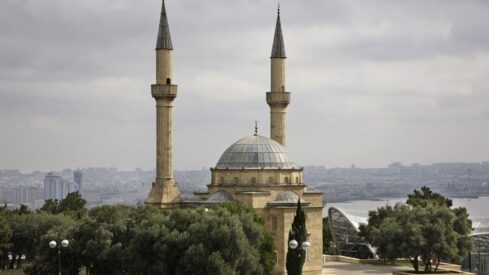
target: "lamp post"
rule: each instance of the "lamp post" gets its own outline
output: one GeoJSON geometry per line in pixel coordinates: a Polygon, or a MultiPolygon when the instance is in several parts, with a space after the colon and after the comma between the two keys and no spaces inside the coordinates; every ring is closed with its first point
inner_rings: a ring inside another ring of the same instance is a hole
{"type": "MultiPolygon", "coordinates": [[[[305,258],[307,258],[308,249],[310,248],[310,244],[307,240],[301,243],[297,242],[295,239],[292,239],[289,243],[289,248],[294,250],[294,249],[298,248],[304,250],[305,254],[305,258]]],[[[300,275],[302,272],[302,266],[300,266],[297,274],[300,275]]]]}
{"type": "Polygon", "coordinates": [[[62,248],[66,248],[69,244],[69,241],[65,239],[61,241],[61,245],[57,244],[56,241],[53,240],[49,242],[49,246],[52,250],[53,249],[57,248],[58,250],[58,267],[59,275],[61,275],[62,274],[61,269],[61,250],[62,248]]]}

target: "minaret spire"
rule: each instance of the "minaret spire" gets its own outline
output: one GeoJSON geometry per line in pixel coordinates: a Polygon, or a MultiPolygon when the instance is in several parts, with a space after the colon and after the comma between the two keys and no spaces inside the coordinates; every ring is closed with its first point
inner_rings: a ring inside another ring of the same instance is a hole
{"type": "Polygon", "coordinates": [[[274,37],[272,49],[271,58],[286,58],[285,48],[284,43],[281,25],[280,14],[280,4],[278,4],[277,14],[277,18],[274,37]]]}
{"type": "Polygon", "coordinates": [[[163,0],[162,3],[161,13],[157,41],[156,49],[173,49],[170,33],[169,27],[166,10],[165,5],[165,1],[163,0]]]}
{"type": "Polygon", "coordinates": [[[173,175],[173,102],[177,95],[177,86],[173,81],[173,49],[171,41],[165,5],[163,0],[156,50],[156,84],[151,85],[151,93],[156,102],[156,178],[146,201],[146,204],[155,206],[161,208],[172,208],[177,207],[181,197],[179,190],[174,180],[173,175]]]}
{"type": "Polygon", "coordinates": [[[277,18],[271,56],[271,90],[266,95],[266,99],[267,103],[270,107],[270,138],[285,146],[286,142],[286,108],[290,101],[290,92],[285,91],[286,75],[285,67],[286,56],[281,24],[280,15],[280,5],[277,11],[277,18]]]}

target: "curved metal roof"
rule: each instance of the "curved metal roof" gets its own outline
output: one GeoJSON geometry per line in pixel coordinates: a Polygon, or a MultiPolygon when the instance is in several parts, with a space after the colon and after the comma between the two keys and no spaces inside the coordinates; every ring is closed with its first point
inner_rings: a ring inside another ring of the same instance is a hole
{"type": "Polygon", "coordinates": [[[289,156],[286,148],[277,142],[269,138],[257,135],[253,135],[239,140],[230,146],[221,156],[215,167],[220,169],[233,168],[237,169],[242,168],[285,168],[298,168],[298,166],[289,156]]]}

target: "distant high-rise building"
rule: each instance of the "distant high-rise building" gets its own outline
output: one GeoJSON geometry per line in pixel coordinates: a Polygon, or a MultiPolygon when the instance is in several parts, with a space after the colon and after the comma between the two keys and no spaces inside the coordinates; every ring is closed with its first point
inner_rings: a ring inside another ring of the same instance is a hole
{"type": "Polygon", "coordinates": [[[59,176],[57,176],[50,172],[46,176],[44,180],[44,200],[53,199],[62,200],[70,193],[76,191],[75,184],[64,180],[59,176]]]}
{"type": "Polygon", "coordinates": [[[75,185],[76,183],[77,190],[81,196],[82,192],[82,171],[80,170],[76,170],[73,173],[73,177],[75,185]]]}
{"type": "Polygon", "coordinates": [[[38,188],[32,187],[27,187],[21,186],[14,189],[15,198],[14,203],[19,205],[22,204],[27,205],[30,207],[35,207],[35,196],[37,189],[38,188]]]}

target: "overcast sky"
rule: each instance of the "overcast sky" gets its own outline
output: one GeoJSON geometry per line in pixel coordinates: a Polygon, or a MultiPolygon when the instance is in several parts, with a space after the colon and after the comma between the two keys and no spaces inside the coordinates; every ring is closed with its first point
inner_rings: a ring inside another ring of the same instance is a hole
{"type": "MultiPolygon", "coordinates": [[[[281,0],[281,16],[287,57],[287,90],[292,91],[292,100],[287,110],[287,147],[295,160],[303,165],[383,167],[394,161],[425,164],[435,162],[489,160],[489,1],[411,1],[319,0],[303,1],[281,0]]],[[[161,4],[160,0],[0,0],[0,169],[47,170],[66,168],[107,166],[123,169],[153,169],[155,165],[155,109],[149,88],[155,78],[154,52],[161,4]]],[[[265,92],[269,90],[269,62],[276,16],[276,1],[182,0],[166,0],[174,49],[174,82],[179,85],[179,94],[174,103],[174,153],[175,169],[198,169],[215,165],[221,153],[237,139],[253,134],[254,120],[259,120],[259,134],[269,137],[269,108],[265,101],[265,92]]]]}

